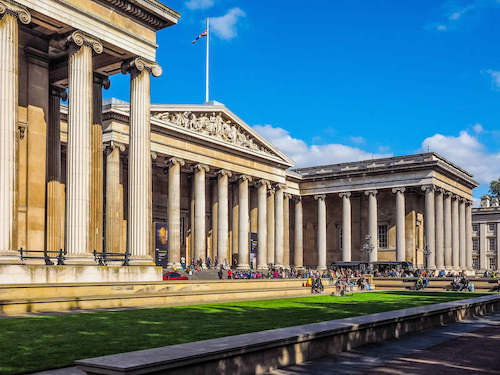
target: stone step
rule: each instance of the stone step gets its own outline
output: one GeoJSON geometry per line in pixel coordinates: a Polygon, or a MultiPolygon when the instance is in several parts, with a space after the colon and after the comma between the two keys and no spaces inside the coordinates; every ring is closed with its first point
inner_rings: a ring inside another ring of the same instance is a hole
{"type": "MultiPolygon", "coordinates": [[[[28,313],[57,312],[61,311],[118,308],[139,308],[182,305],[261,299],[295,297],[312,295],[309,287],[288,287],[286,288],[255,289],[241,288],[237,290],[221,290],[174,293],[154,293],[142,295],[134,294],[125,294],[109,296],[97,295],[99,296],[46,298],[27,300],[0,300],[0,313],[7,315],[18,315],[28,313]]],[[[325,294],[332,293],[336,288],[325,286],[325,294]]]]}

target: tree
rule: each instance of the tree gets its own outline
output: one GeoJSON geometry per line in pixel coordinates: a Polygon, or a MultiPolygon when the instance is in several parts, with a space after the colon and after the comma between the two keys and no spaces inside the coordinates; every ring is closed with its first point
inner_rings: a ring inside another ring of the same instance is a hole
{"type": "Polygon", "coordinates": [[[498,179],[493,181],[490,183],[490,187],[489,194],[494,197],[500,198],[500,176],[498,179]]]}

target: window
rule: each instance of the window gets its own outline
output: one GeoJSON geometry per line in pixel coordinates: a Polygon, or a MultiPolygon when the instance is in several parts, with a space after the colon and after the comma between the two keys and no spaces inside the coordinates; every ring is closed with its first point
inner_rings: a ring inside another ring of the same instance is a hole
{"type": "Polygon", "coordinates": [[[473,263],[473,269],[475,270],[479,270],[479,258],[475,257],[472,259],[473,263]]]}
{"type": "Polygon", "coordinates": [[[489,269],[492,270],[496,270],[497,268],[497,258],[495,257],[489,257],[488,266],[489,269]]]}
{"type": "Polygon", "coordinates": [[[388,247],[387,225],[383,224],[384,225],[378,225],[378,247],[383,249],[388,247]]]}
{"type": "Polygon", "coordinates": [[[490,223],[489,222],[488,227],[490,233],[494,233],[495,231],[495,225],[494,223],[490,223]]]}
{"type": "Polygon", "coordinates": [[[343,247],[343,235],[342,226],[340,225],[337,226],[338,238],[338,245],[339,249],[342,249],[343,247]]]}
{"type": "Polygon", "coordinates": [[[490,238],[488,239],[489,243],[489,251],[495,251],[496,249],[496,238],[490,238]]]}
{"type": "Polygon", "coordinates": [[[473,238],[473,243],[472,241],[473,247],[472,251],[473,250],[475,252],[479,252],[479,239],[477,238],[473,238]]]}
{"type": "Polygon", "coordinates": [[[473,224],[472,227],[473,232],[479,232],[479,225],[477,224],[473,224]]]}

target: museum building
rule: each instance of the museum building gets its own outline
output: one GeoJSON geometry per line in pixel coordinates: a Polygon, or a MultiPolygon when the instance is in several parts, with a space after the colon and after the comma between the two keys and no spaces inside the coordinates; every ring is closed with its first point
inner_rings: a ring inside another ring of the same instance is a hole
{"type": "Polygon", "coordinates": [[[0,283],[112,281],[148,281],[161,279],[160,264],[176,268],[184,258],[188,263],[209,258],[241,268],[296,267],[310,266],[324,269],[335,261],[405,261],[435,269],[473,270],[472,191],[477,185],[471,174],[435,153],[429,153],[292,170],[294,162],[223,105],[214,101],[200,105],[150,105],[150,78],[161,75],[161,68],[155,61],[156,31],[175,24],[181,15],[155,0],[46,0],[0,0],[0,181],[0,283]],[[102,101],[102,90],[109,87],[109,76],[119,73],[130,75],[130,104],[114,99],[102,101]],[[103,253],[118,255],[103,263],[103,253]],[[55,258],[60,250],[57,266],[46,258],[55,258]],[[68,94],[68,106],[61,104],[68,94]]]}

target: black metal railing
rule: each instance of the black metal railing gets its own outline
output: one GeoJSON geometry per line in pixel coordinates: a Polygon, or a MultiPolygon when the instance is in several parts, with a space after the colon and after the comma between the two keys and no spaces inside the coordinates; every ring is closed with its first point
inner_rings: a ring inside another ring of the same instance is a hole
{"type": "Polygon", "coordinates": [[[53,260],[57,260],[57,265],[64,265],[64,262],[67,251],[62,249],[58,250],[28,250],[20,248],[19,252],[21,261],[28,259],[43,259],[46,265],[54,265],[53,260]]]}
{"type": "Polygon", "coordinates": [[[129,266],[129,262],[130,256],[129,252],[127,251],[124,253],[120,253],[108,252],[104,250],[102,252],[98,252],[95,250],[93,251],[94,259],[100,266],[107,266],[108,262],[117,261],[121,261],[123,266],[129,266]]]}

